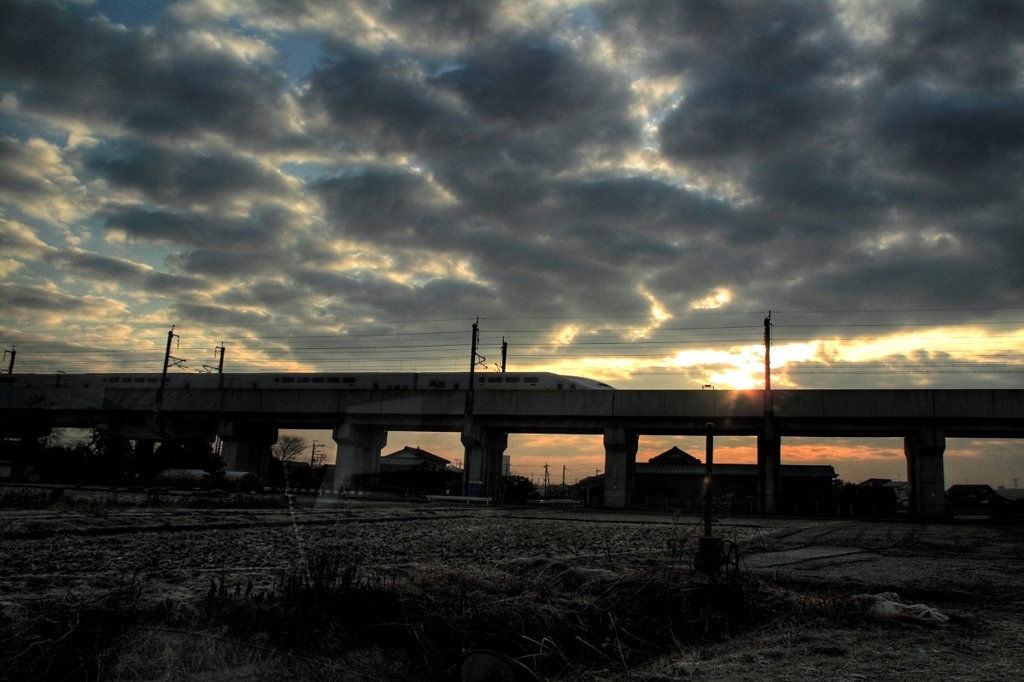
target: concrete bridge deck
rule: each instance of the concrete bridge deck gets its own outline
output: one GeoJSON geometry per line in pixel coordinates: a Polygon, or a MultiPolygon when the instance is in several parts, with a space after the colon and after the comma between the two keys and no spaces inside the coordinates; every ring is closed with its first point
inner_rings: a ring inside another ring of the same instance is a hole
{"type": "Polygon", "coordinates": [[[466,413],[466,390],[381,390],[265,388],[239,389],[169,387],[162,391],[129,387],[54,387],[51,376],[26,385],[0,385],[0,434],[14,436],[41,427],[104,427],[136,440],[157,441],[186,436],[222,437],[229,466],[260,471],[280,428],[332,428],[338,447],[338,481],[344,484],[359,474],[374,473],[389,430],[460,432],[466,451],[467,480],[479,482],[485,491],[494,490],[508,433],[603,434],[606,453],[606,505],[628,506],[638,439],[641,435],[701,435],[710,421],[716,434],[757,436],[761,511],[772,513],[777,496],[782,437],[807,436],[904,437],[913,508],[922,515],[941,513],[944,480],[941,461],[946,438],[1024,438],[1024,389],[785,390],[761,391],[623,390],[612,391],[487,389],[474,391],[471,416],[466,413]]]}

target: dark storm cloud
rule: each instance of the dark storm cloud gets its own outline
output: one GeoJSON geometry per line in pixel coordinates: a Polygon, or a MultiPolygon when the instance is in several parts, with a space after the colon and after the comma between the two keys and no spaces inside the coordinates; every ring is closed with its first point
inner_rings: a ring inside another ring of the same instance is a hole
{"type": "Polygon", "coordinates": [[[391,151],[405,150],[422,156],[431,169],[456,183],[464,182],[463,173],[483,178],[507,165],[530,168],[531,173],[554,172],[570,164],[585,149],[614,156],[638,139],[637,124],[628,117],[629,92],[623,81],[582,58],[569,47],[550,38],[527,36],[499,36],[483,47],[444,59],[435,56],[418,58],[397,52],[371,53],[341,44],[333,47],[334,61],[312,73],[306,105],[325,110],[346,145],[391,151]]]}
{"type": "Polygon", "coordinates": [[[287,283],[275,280],[257,280],[242,287],[237,286],[216,298],[219,304],[235,307],[247,307],[271,311],[283,314],[295,314],[304,312],[306,300],[305,292],[300,288],[287,283]]]}
{"type": "Polygon", "coordinates": [[[151,30],[119,28],[80,4],[45,0],[36,2],[13,0],[0,6],[0,70],[14,86],[25,110],[117,123],[139,133],[159,135],[187,135],[210,131],[221,133],[246,146],[260,147],[293,140],[285,123],[288,112],[283,96],[287,85],[283,73],[268,65],[247,63],[225,50],[217,50],[182,35],[151,30]]]}
{"type": "MultiPolygon", "coordinates": [[[[239,252],[209,248],[196,248],[188,251],[171,253],[164,261],[167,265],[185,272],[218,280],[236,278],[249,275],[253,272],[254,255],[246,252],[239,252]]],[[[274,264],[274,254],[267,252],[258,255],[259,267],[268,268],[274,264]]]]}
{"type": "MultiPolygon", "coordinates": [[[[708,51],[682,60],[678,67],[692,79],[681,104],[667,116],[660,129],[662,152],[680,159],[721,161],[737,155],[762,154],[801,143],[814,136],[854,103],[847,87],[836,81],[848,73],[852,51],[830,8],[820,2],[767,3],[741,17],[730,7],[728,24],[738,23],[723,36],[720,31],[711,31],[707,41],[708,51]]],[[[690,41],[700,44],[704,42],[685,21],[680,28],[690,41]]]]}
{"type": "Polygon", "coordinates": [[[290,214],[281,210],[266,210],[250,216],[237,218],[208,216],[200,213],[154,211],[132,208],[114,211],[106,220],[106,229],[121,231],[129,238],[152,242],[188,245],[198,247],[213,247],[244,250],[259,250],[271,245],[290,228],[290,214]]]}
{"type": "Polygon", "coordinates": [[[947,85],[975,88],[1005,87],[1021,84],[1020,50],[1024,44],[1024,6],[1018,0],[980,0],[969,2],[953,0],[935,0],[916,4],[896,18],[890,30],[890,37],[881,61],[884,74],[890,82],[912,79],[934,80],[947,85]]]}
{"type": "Polygon", "coordinates": [[[101,313],[106,301],[88,297],[79,297],[44,287],[0,282],[0,310],[42,311],[64,313],[101,313]]]}
{"type": "Polygon", "coordinates": [[[161,293],[171,296],[188,291],[203,291],[209,288],[209,283],[200,278],[163,273],[128,260],[113,258],[80,250],[70,250],[51,255],[49,259],[64,268],[93,281],[117,284],[127,288],[137,287],[152,293],[161,293]]]}
{"type": "MultiPolygon", "coordinates": [[[[940,91],[924,86],[902,88],[894,92],[877,124],[881,142],[906,150],[908,163],[914,168],[949,177],[953,181],[985,171],[991,167],[1014,171],[1013,180],[1020,181],[1019,164],[1024,146],[1024,87],[1007,90],[940,91]],[[1017,168],[1007,169],[1002,167],[1002,161],[1010,161],[1017,168]]],[[[1004,186],[1003,190],[1016,194],[1013,188],[1004,186]]]]}
{"type": "Polygon", "coordinates": [[[324,311],[342,321],[347,321],[343,311],[353,309],[380,317],[382,321],[437,316],[449,317],[463,315],[469,317],[481,309],[493,309],[497,302],[494,290],[476,283],[442,278],[433,279],[417,286],[398,283],[369,273],[361,275],[343,275],[308,270],[294,274],[296,283],[318,294],[335,297],[336,301],[326,306],[324,311]]]}
{"type": "Polygon", "coordinates": [[[235,326],[240,328],[255,327],[267,324],[273,320],[271,316],[262,312],[243,310],[236,307],[227,307],[186,301],[173,304],[172,311],[177,319],[203,325],[211,325],[220,327],[235,326]]]}
{"type": "Polygon", "coordinates": [[[621,125],[628,100],[623,87],[610,75],[580,60],[568,47],[541,36],[527,35],[508,42],[502,42],[485,51],[465,54],[465,63],[445,71],[434,79],[435,84],[454,89],[485,119],[512,122],[519,127],[533,128],[583,116],[593,122],[600,118],[621,125]]]}
{"type": "Polygon", "coordinates": [[[394,243],[403,241],[407,243],[416,241],[417,235],[429,226],[431,212],[442,212],[431,207],[431,192],[423,175],[402,171],[368,167],[343,176],[318,180],[308,187],[320,197],[328,213],[343,232],[353,237],[394,243]]]}
{"type": "Polygon", "coordinates": [[[389,20],[424,32],[429,36],[467,38],[472,38],[485,33],[495,11],[500,4],[500,0],[436,0],[432,2],[423,2],[419,0],[392,0],[391,2],[381,3],[384,17],[389,20]]]}
{"type": "Polygon", "coordinates": [[[85,168],[104,178],[114,187],[142,191],[150,201],[158,204],[186,206],[196,204],[217,204],[230,202],[241,197],[282,197],[288,193],[288,187],[283,176],[276,171],[268,169],[252,159],[222,154],[183,151],[146,145],[121,142],[102,145],[89,151],[85,156],[85,168]]]}
{"type": "Polygon", "coordinates": [[[335,61],[325,67],[314,70],[310,78],[307,104],[324,108],[350,144],[356,146],[375,145],[385,149],[419,147],[426,143],[434,145],[449,141],[457,144],[464,121],[429,92],[424,86],[419,64],[394,52],[377,55],[353,48],[343,47],[336,52],[335,61]]]}

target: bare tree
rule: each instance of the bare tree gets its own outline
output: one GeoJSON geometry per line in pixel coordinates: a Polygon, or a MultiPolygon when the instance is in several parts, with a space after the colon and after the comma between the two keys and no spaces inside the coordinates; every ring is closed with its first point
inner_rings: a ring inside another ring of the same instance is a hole
{"type": "Polygon", "coordinates": [[[281,435],[272,447],[272,454],[282,462],[286,462],[298,460],[307,449],[309,445],[307,439],[301,436],[289,435],[281,435]]]}

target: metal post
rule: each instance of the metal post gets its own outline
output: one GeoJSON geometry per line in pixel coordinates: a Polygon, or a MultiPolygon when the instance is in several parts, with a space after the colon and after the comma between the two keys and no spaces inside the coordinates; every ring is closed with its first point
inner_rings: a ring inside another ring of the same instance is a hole
{"type": "Polygon", "coordinates": [[[507,351],[508,345],[503,336],[502,344],[501,367],[501,373],[505,373],[506,371],[507,351]]]}
{"type": "Polygon", "coordinates": [[[7,371],[8,376],[9,375],[13,374],[13,370],[15,361],[16,351],[15,347],[12,345],[11,351],[4,351],[4,357],[10,354],[10,359],[7,371]]]}
{"type": "Polygon", "coordinates": [[[218,373],[221,374],[223,373],[224,363],[225,347],[222,341],[221,345],[216,348],[219,350],[219,354],[218,373]]]}
{"type": "Polygon", "coordinates": [[[706,460],[704,512],[705,529],[704,534],[709,538],[712,534],[713,482],[713,449],[714,425],[711,421],[706,424],[706,460]]]}
{"type": "Polygon", "coordinates": [[[467,392],[465,414],[468,416],[472,415],[473,409],[473,402],[475,379],[475,369],[477,362],[477,352],[479,336],[478,325],[479,317],[472,325],[471,358],[469,376],[469,384],[467,392]]]}
{"type": "Polygon", "coordinates": [[[172,343],[175,336],[174,331],[175,326],[173,324],[168,333],[166,347],[163,362],[161,378],[159,387],[161,396],[166,383],[166,378],[170,360],[170,355],[172,343]]]}
{"type": "Polygon", "coordinates": [[[769,311],[768,315],[764,320],[764,334],[765,356],[765,391],[771,391],[771,365],[770,358],[771,336],[771,312],[769,311]]]}

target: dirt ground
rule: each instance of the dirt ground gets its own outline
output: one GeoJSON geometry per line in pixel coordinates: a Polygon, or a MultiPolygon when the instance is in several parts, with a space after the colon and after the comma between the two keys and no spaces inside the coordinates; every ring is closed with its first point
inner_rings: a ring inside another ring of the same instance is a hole
{"type": "MultiPolygon", "coordinates": [[[[213,585],[231,593],[272,594],[286,574],[324,552],[351,558],[372,575],[405,579],[436,571],[504,570],[524,560],[558,562],[585,575],[624,576],[688,566],[688,558],[671,550],[691,543],[704,529],[699,517],[567,509],[451,507],[436,504],[295,501],[286,509],[208,509],[123,507],[116,504],[28,510],[0,509],[0,614],[11,624],[26,620],[47,604],[87,601],[132,585],[140,605],[203,604],[213,585]]],[[[716,522],[716,534],[739,545],[744,586],[756,614],[712,638],[678,640],[669,652],[619,666],[611,655],[607,667],[580,672],[568,658],[561,673],[548,671],[545,679],[666,680],[979,680],[1018,679],[1024,664],[1024,528],[972,523],[725,517],[716,522]],[[921,624],[913,620],[865,616],[858,594],[897,593],[904,604],[923,603],[951,619],[944,625],[921,624]]],[[[266,656],[226,657],[214,663],[187,659],[194,633],[168,630],[156,638],[140,638],[136,649],[127,646],[98,673],[103,679],[153,679],[153,663],[136,660],[151,656],[156,643],[166,666],[162,679],[259,679],[276,665],[266,656]]],[[[371,649],[309,679],[402,679],[400,672],[388,674],[388,653],[371,649]]],[[[231,648],[230,636],[206,633],[231,648]]],[[[280,670],[295,673],[284,652],[280,670]]],[[[552,655],[539,640],[537,652],[552,655]]],[[[272,641],[260,651],[275,650],[272,641]]]]}

